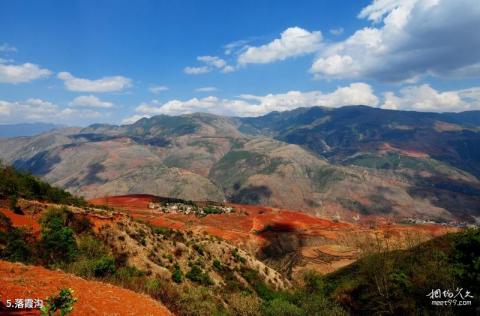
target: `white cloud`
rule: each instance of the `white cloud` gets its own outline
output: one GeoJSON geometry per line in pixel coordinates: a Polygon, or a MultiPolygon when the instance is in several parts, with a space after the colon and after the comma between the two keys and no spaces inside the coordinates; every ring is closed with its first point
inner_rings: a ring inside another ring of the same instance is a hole
{"type": "Polygon", "coordinates": [[[184,69],[184,73],[191,75],[204,74],[209,72],[212,70],[208,67],[206,66],[203,66],[199,67],[185,67],[184,69]]]}
{"type": "Polygon", "coordinates": [[[310,70],[318,78],[371,78],[383,81],[410,81],[424,75],[430,75],[444,77],[455,76],[459,77],[480,75],[480,38],[477,33],[480,28],[480,7],[477,0],[459,0],[455,1],[439,0],[405,0],[401,1],[385,0],[376,0],[360,12],[359,18],[370,20],[373,25],[358,30],[345,40],[326,45],[320,51],[310,70]]]}
{"type": "Polygon", "coordinates": [[[87,95],[89,96],[79,96],[73,99],[70,103],[71,106],[85,107],[102,108],[109,108],[113,107],[113,103],[105,101],[100,100],[98,97],[91,95],[87,95]]]}
{"type": "Polygon", "coordinates": [[[337,55],[332,55],[325,58],[320,58],[315,61],[310,70],[315,73],[322,73],[323,75],[330,76],[342,75],[348,72],[352,75],[356,74],[358,71],[351,56],[347,55],[343,56],[337,55]]]}
{"type": "Polygon", "coordinates": [[[226,61],[216,56],[205,56],[197,56],[197,60],[205,64],[204,66],[196,67],[184,67],[184,73],[193,75],[202,74],[210,72],[215,69],[219,69],[224,73],[229,73],[235,71],[235,67],[228,65],[226,61]]]}
{"type": "Polygon", "coordinates": [[[378,99],[373,93],[372,89],[368,84],[362,83],[354,83],[345,87],[340,87],[329,93],[323,93],[319,91],[302,92],[298,91],[290,91],[286,93],[278,94],[269,94],[264,96],[248,95],[245,94],[233,99],[224,99],[213,96],[201,98],[193,98],[185,101],[179,100],[173,100],[163,103],[157,100],[141,104],[136,108],[136,112],[140,115],[147,116],[163,114],[175,115],[198,112],[205,112],[222,115],[233,116],[259,116],[274,111],[281,111],[294,109],[299,107],[322,106],[336,107],[346,105],[358,104],[375,106],[379,103],[378,99]]]}
{"type": "Polygon", "coordinates": [[[131,79],[121,76],[117,76],[103,77],[99,79],[94,80],[79,78],[74,77],[74,76],[67,72],[61,72],[56,76],[60,79],[63,80],[66,88],[71,91],[82,92],[91,92],[95,93],[106,92],[111,92],[120,91],[132,86],[132,82],[131,79]]]}
{"type": "Polygon", "coordinates": [[[4,43],[0,45],[0,52],[7,53],[13,52],[13,53],[18,51],[17,48],[7,43],[4,43]]]}
{"type": "Polygon", "coordinates": [[[84,119],[88,118],[89,119],[101,117],[101,113],[91,110],[80,110],[69,108],[62,108],[56,104],[51,102],[36,98],[31,98],[24,101],[15,101],[13,102],[0,100],[0,123],[23,122],[44,122],[61,123],[72,122],[73,124],[77,124],[84,119]]]}
{"type": "Polygon", "coordinates": [[[169,90],[170,89],[166,86],[151,86],[149,89],[149,91],[155,94],[169,90]]]}
{"type": "Polygon", "coordinates": [[[198,60],[205,63],[206,65],[215,67],[216,68],[222,68],[226,66],[226,61],[216,56],[201,56],[197,57],[197,61],[198,60]]]}
{"type": "Polygon", "coordinates": [[[193,91],[197,92],[213,92],[219,90],[215,87],[210,86],[208,87],[204,87],[198,88],[193,91]]]}
{"type": "Polygon", "coordinates": [[[480,87],[475,87],[467,89],[447,91],[441,92],[436,90],[426,83],[422,85],[405,87],[400,90],[398,95],[392,92],[386,92],[384,95],[384,103],[381,108],[401,110],[431,111],[440,112],[456,112],[470,110],[476,110],[480,109],[480,87]]]}
{"type": "Polygon", "coordinates": [[[308,92],[292,91],[282,94],[269,94],[265,96],[242,95],[241,98],[252,101],[257,101],[259,114],[257,115],[265,114],[272,111],[280,111],[291,110],[300,107],[320,106],[337,107],[347,105],[365,105],[376,106],[379,102],[378,98],[374,95],[372,88],[368,84],[362,83],[353,83],[348,86],[338,88],[330,93],[324,93],[320,91],[312,91],[308,92]]]}
{"type": "Polygon", "coordinates": [[[227,55],[227,56],[232,54],[233,53],[240,53],[247,47],[245,47],[248,42],[247,40],[239,40],[230,43],[224,46],[224,54],[227,55]]]}
{"type": "Polygon", "coordinates": [[[338,36],[342,34],[343,34],[344,30],[342,27],[338,27],[340,28],[334,28],[329,30],[329,32],[333,35],[338,36]]]}
{"type": "Polygon", "coordinates": [[[269,43],[258,47],[249,47],[238,56],[238,63],[242,65],[249,64],[256,64],[269,63],[307,54],[312,53],[319,49],[322,38],[322,33],[319,31],[310,32],[299,27],[291,27],[283,31],[279,39],[276,39],[269,43]]]}
{"type": "Polygon", "coordinates": [[[128,124],[132,124],[139,120],[143,118],[148,118],[151,116],[149,115],[145,115],[135,114],[135,115],[128,117],[122,120],[121,124],[125,124],[124,125],[128,124]]]}
{"type": "Polygon", "coordinates": [[[236,70],[236,67],[229,65],[225,66],[221,71],[224,73],[228,73],[233,72],[236,70]]]}
{"type": "Polygon", "coordinates": [[[0,63],[0,83],[10,83],[15,84],[29,82],[38,79],[46,77],[51,75],[51,71],[47,69],[42,68],[35,64],[30,63],[18,64],[8,64],[6,60],[2,60],[0,63]]]}

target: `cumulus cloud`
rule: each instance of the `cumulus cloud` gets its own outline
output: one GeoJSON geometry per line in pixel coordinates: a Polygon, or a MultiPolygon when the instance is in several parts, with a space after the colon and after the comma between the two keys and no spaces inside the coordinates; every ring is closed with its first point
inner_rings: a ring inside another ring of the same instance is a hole
{"type": "Polygon", "coordinates": [[[372,89],[367,83],[353,83],[348,86],[338,88],[332,92],[328,93],[324,93],[320,91],[312,91],[308,92],[292,91],[282,94],[269,94],[264,96],[244,95],[240,96],[245,100],[254,101],[257,105],[258,115],[265,114],[272,111],[280,111],[291,110],[300,107],[322,106],[331,107],[337,107],[347,105],[365,105],[376,106],[379,102],[372,89]]]}
{"type": "Polygon", "coordinates": [[[284,93],[260,95],[243,94],[234,98],[221,98],[213,96],[183,100],[174,99],[167,102],[156,100],[142,103],[135,109],[136,114],[123,120],[123,124],[130,124],[141,118],[160,114],[175,115],[203,112],[228,116],[259,116],[275,111],[286,111],[301,107],[323,106],[328,107],[339,107],[349,105],[364,105],[389,109],[440,112],[445,112],[449,111],[456,112],[468,110],[480,110],[480,87],[474,87],[466,89],[447,91],[438,91],[426,84],[417,86],[413,85],[402,88],[396,93],[390,91],[384,93],[382,99],[378,98],[369,84],[358,82],[347,86],[339,87],[333,91],[327,93],[320,91],[291,91],[284,93]]]}
{"type": "Polygon", "coordinates": [[[202,74],[210,72],[214,70],[218,70],[224,73],[228,73],[236,71],[242,66],[249,64],[256,64],[269,63],[303,55],[312,53],[319,49],[322,39],[322,35],[320,31],[316,31],[310,32],[299,27],[289,27],[280,34],[280,38],[275,39],[271,42],[261,46],[248,46],[248,41],[244,40],[235,41],[224,46],[224,56],[235,55],[237,60],[232,65],[224,59],[217,56],[206,55],[197,57],[198,61],[203,63],[203,66],[193,67],[185,67],[184,72],[188,74],[202,74]]]}
{"type": "Polygon", "coordinates": [[[80,110],[69,108],[60,108],[57,104],[37,98],[31,98],[24,101],[4,101],[0,100],[0,123],[23,122],[50,122],[55,123],[72,121],[70,122],[77,124],[83,119],[89,118],[87,119],[97,118],[102,114],[92,110],[80,110]]]}
{"type": "Polygon", "coordinates": [[[310,70],[318,78],[371,78],[383,81],[405,81],[412,80],[424,75],[445,76],[478,76],[480,72],[480,38],[477,33],[480,28],[480,7],[476,0],[459,0],[455,1],[439,0],[406,0],[402,1],[376,0],[360,12],[359,18],[371,21],[372,25],[358,30],[345,40],[324,46],[320,51],[310,70]]]}
{"type": "Polygon", "coordinates": [[[193,91],[197,92],[213,92],[219,90],[215,87],[209,86],[210,87],[205,87],[197,88],[193,91]]]}
{"type": "MultiPolygon", "coordinates": [[[[157,100],[140,104],[136,109],[137,114],[142,117],[160,114],[165,114],[174,115],[198,112],[205,112],[222,115],[233,116],[259,116],[274,111],[281,111],[294,109],[299,107],[320,106],[338,107],[339,106],[357,104],[376,106],[379,102],[378,98],[374,94],[372,89],[368,84],[362,83],[352,83],[351,85],[338,88],[332,92],[326,93],[319,91],[302,92],[298,91],[291,91],[279,94],[270,94],[262,96],[244,94],[232,99],[220,98],[213,96],[209,96],[202,98],[194,98],[187,100],[173,100],[163,103],[157,100]]],[[[127,120],[131,121],[129,117],[127,120]]]]}
{"type": "Polygon", "coordinates": [[[209,72],[212,70],[208,67],[206,66],[202,66],[200,67],[185,67],[184,69],[184,73],[191,75],[192,75],[204,74],[209,72]]]}
{"type": "Polygon", "coordinates": [[[151,86],[149,89],[149,91],[155,94],[169,90],[170,89],[166,86],[151,86]]]}
{"type": "Polygon", "coordinates": [[[310,32],[299,27],[290,27],[281,33],[280,38],[276,39],[269,43],[258,47],[250,46],[238,56],[238,63],[242,65],[251,64],[258,64],[269,63],[307,54],[312,53],[318,49],[322,39],[322,35],[320,31],[316,31],[310,32]]]}
{"type": "Polygon", "coordinates": [[[200,56],[196,58],[198,60],[205,63],[207,65],[212,66],[216,68],[222,68],[226,66],[226,61],[216,56],[200,56]]]}
{"type": "Polygon", "coordinates": [[[10,83],[15,84],[28,82],[49,76],[53,73],[50,70],[42,68],[35,64],[29,63],[19,64],[15,64],[7,63],[7,60],[2,59],[0,62],[0,83],[10,83]]]}
{"type": "Polygon", "coordinates": [[[66,88],[71,91],[82,92],[93,92],[93,93],[121,91],[132,86],[132,82],[131,79],[121,76],[117,76],[103,77],[99,79],[93,80],[80,78],[76,78],[68,72],[61,72],[56,76],[63,81],[66,88]]]}
{"type": "Polygon", "coordinates": [[[102,108],[109,108],[113,107],[113,103],[105,101],[100,100],[98,97],[91,95],[87,95],[89,96],[79,96],[73,99],[70,103],[71,106],[85,107],[102,108]]]}
{"type": "Polygon", "coordinates": [[[235,67],[228,65],[225,60],[216,56],[211,56],[207,55],[205,56],[197,56],[197,60],[205,64],[204,66],[196,67],[185,67],[183,71],[187,74],[193,75],[202,74],[210,72],[216,68],[222,72],[227,73],[235,71],[235,67]]]}
{"type": "Polygon", "coordinates": [[[480,87],[475,87],[467,89],[446,91],[440,92],[426,84],[414,86],[408,86],[401,89],[398,94],[391,92],[384,93],[384,101],[382,108],[401,110],[431,111],[440,112],[456,112],[470,110],[476,110],[480,109],[480,87]]]}

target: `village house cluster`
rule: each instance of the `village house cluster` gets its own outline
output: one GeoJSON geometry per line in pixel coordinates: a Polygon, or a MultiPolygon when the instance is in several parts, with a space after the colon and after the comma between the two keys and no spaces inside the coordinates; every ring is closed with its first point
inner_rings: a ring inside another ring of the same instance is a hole
{"type": "Polygon", "coordinates": [[[234,208],[227,206],[210,204],[205,206],[200,206],[192,204],[176,203],[159,203],[151,202],[147,205],[149,209],[159,211],[163,213],[174,214],[187,214],[202,215],[231,213],[234,212],[234,208]]]}
{"type": "Polygon", "coordinates": [[[447,222],[448,221],[444,221],[440,222],[429,219],[411,218],[406,218],[401,220],[401,222],[408,224],[416,224],[420,225],[431,224],[435,224],[445,226],[457,227],[462,228],[475,228],[480,227],[479,222],[473,223],[464,222],[452,220],[447,222]]]}

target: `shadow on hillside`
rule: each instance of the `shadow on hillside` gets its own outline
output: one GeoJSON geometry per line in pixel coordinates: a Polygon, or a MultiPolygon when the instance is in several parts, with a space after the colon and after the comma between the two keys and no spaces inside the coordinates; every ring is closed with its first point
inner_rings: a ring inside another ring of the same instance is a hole
{"type": "Polygon", "coordinates": [[[234,203],[243,204],[264,204],[262,202],[270,198],[272,194],[271,189],[264,185],[258,186],[254,186],[250,185],[250,186],[241,189],[236,192],[230,197],[230,201],[234,203]]]}
{"type": "Polygon", "coordinates": [[[304,241],[302,237],[295,227],[287,223],[274,223],[267,225],[260,231],[257,234],[267,240],[265,246],[260,249],[258,253],[259,259],[266,262],[286,276],[291,277],[292,269],[301,259],[300,251],[304,243],[304,241]]]}

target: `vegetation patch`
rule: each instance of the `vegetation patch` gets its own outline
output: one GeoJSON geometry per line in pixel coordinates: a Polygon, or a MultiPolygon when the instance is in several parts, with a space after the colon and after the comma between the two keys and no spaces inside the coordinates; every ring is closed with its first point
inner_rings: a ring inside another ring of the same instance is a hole
{"type": "Polygon", "coordinates": [[[16,202],[19,197],[31,200],[37,200],[60,204],[79,206],[86,206],[87,202],[82,198],[76,197],[61,189],[52,186],[40,180],[36,177],[26,172],[21,172],[12,167],[3,165],[0,161],[0,198],[7,198],[14,202],[12,209],[15,210],[16,202]]]}

